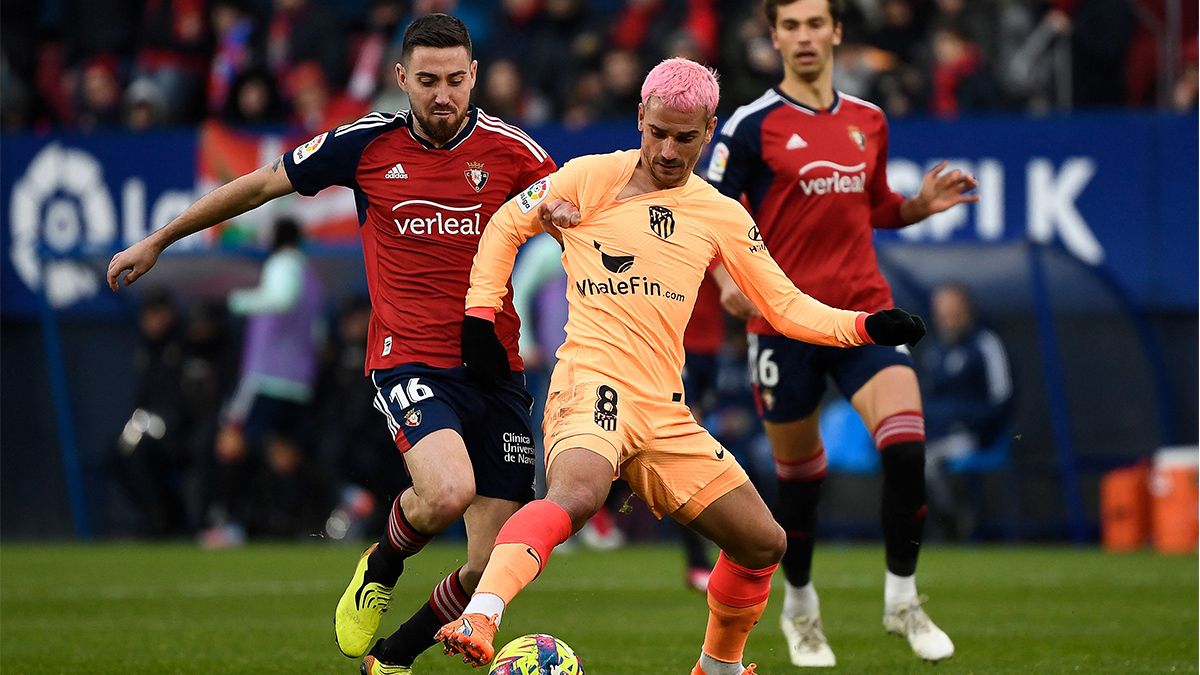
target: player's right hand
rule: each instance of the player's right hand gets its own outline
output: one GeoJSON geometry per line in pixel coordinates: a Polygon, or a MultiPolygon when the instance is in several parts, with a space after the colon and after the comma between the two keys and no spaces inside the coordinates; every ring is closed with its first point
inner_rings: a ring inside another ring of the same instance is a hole
{"type": "Polygon", "coordinates": [[[539,207],[539,219],[544,231],[554,238],[560,245],[564,246],[560,228],[567,229],[578,225],[581,219],[580,211],[575,205],[568,201],[560,199],[553,199],[542,203],[539,207]]]}
{"type": "Polygon", "coordinates": [[[558,199],[552,199],[542,203],[539,207],[539,217],[545,229],[548,224],[560,228],[570,228],[579,224],[581,220],[581,213],[576,205],[566,200],[558,199]]]}
{"type": "Polygon", "coordinates": [[[133,283],[153,267],[161,253],[161,248],[154,244],[148,238],[143,240],[114,255],[109,264],[107,271],[107,279],[110,289],[115,292],[119,289],[119,282],[122,272],[129,271],[124,280],[126,286],[133,283]]]}
{"type": "Polygon", "coordinates": [[[877,312],[868,316],[865,321],[865,329],[872,342],[877,345],[896,346],[905,344],[914,345],[926,335],[926,328],[922,319],[901,309],[894,308],[877,312]]]}
{"type": "Polygon", "coordinates": [[[494,322],[476,316],[466,316],[463,321],[461,345],[463,362],[469,377],[481,387],[491,390],[498,389],[502,383],[512,378],[507,351],[499,340],[495,333],[494,322]]]}
{"type": "Polygon", "coordinates": [[[726,312],[739,319],[746,320],[760,315],[760,311],[746,295],[732,282],[720,288],[720,301],[726,312]]]}

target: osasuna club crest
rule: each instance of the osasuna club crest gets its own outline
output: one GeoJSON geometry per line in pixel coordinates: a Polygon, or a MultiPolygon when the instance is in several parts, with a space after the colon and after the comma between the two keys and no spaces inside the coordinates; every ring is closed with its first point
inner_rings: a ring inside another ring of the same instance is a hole
{"type": "Polygon", "coordinates": [[[484,164],[481,162],[467,162],[468,169],[464,173],[467,181],[476,192],[480,192],[485,185],[489,177],[489,173],[483,170],[484,164]]]}
{"type": "Polygon", "coordinates": [[[420,409],[415,408],[411,408],[404,414],[404,424],[409,427],[414,427],[419,426],[422,420],[422,413],[420,409]]]}
{"type": "Polygon", "coordinates": [[[848,133],[851,139],[860,149],[865,151],[866,141],[867,140],[865,134],[856,126],[847,126],[848,133]]]}
{"type": "Polygon", "coordinates": [[[652,232],[659,237],[665,239],[671,236],[675,229],[675,220],[671,210],[660,206],[649,206],[649,225],[652,232]]]}

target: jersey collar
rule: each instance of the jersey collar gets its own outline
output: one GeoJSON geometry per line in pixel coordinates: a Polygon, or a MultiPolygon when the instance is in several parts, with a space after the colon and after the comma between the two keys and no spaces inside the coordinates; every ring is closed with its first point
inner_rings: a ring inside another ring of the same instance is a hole
{"type": "Polygon", "coordinates": [[[772,88],[783,100],[792,106],[810,114],[816,115],[824,113],[829,115],[839,111],[841,100],[841,95],[835,88],[833,92],[833,102],[828,108],[824,109],[814,108],[798,101],[785,93],[778,85],[772,88]]]}
{"type": "Polygon", "coordinates": [[[426,149],[444,151],[450,151],[462,144],[474,131],[478,118],[478,108],[473,105],[469,108],[466,123],[462,130],[448,143],[440,147],[434,145],[415,131],[415,114],[411,113],[407,116],[406,123],[412,137],[426,149]]]}

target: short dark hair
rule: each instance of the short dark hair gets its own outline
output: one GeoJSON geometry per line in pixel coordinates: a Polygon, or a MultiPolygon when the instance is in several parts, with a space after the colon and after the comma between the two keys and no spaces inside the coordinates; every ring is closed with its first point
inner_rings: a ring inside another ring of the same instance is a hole
{"type": "Polygon", "coordinates": [[[458,18],[443,13],[434,13],[416,19],[406,28],[402,41],[402,59],[407,60],[416,47],[450,48],[460,46],[465,48],[469,56],[472,54],[472,44],[469,32],[465,24],[458,18]]]}
{"type": "MultiPolygon", "coordinates": [[[[773,28],[775,26],[778,16],[778,7],[791,4],[798,0],[764,0],[763,5],[769,25],[773,28]]],[[[845,11],[844,0],[827,0],[830,13],[835,26],[841,24],[845,11]]]]}
{"type": "Polygon", "coordinates": [[[296,219],[289,217],[280,217],[275,223],[270,251],[275,252],[283,248],[292,248],[299,247],[303,241],[303,232],[301,227],[296,219]]]}

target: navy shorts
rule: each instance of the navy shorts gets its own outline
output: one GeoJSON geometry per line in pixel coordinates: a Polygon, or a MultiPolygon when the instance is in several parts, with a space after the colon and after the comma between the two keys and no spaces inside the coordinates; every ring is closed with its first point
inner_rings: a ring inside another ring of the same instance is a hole
{"type": "Polygon", "coordinates": [[[385,415],[389,430],[402,453],[433,432],[451,428],[462,437],[472,463],[477,495],[524,503],[533,499],[535,453],[530,421],[532,398],[524,387],[524,373],[514,373],[510,381],[494,392],[480,390],[469,379],[464,368],[435,368],[420,364],[407,364],[392,369],[371,371],[371,379],[377,390],[373,406],[385,415]]]}
{"type": "Polygon", "coordinates": [[[817,408],[825,391],[825,377],[830,375],[843,395],[849,399],[877,373],[890,366],[900,365],[912,368],[913,363],[907,347],[870,345],[848,348],[821,346],[798,341],[779,335],[761,335],[750,333],[748,337],[748,362],[756,403],[761,417],[767,422],[784,423],[809,417],[817,408]]]}
{"type": "Polygon", "coordinates": [[[684,390],[684,401],[689,407],[702,413],[709,409],[716,403],[719,368],[718,356],[714,354],[705,354],[693,352],[685,352],[685,364],[682,375],[684,390]]]}

